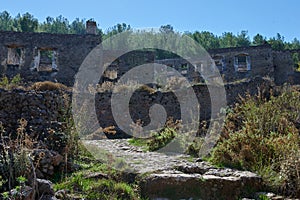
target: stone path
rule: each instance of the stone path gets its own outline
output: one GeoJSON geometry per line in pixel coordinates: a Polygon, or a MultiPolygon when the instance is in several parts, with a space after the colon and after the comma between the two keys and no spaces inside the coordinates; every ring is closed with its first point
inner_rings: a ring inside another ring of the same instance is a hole
{"type": "MultiPolygon", "coordinates": [[[[167,155],[163,153],[155,152],[144,152],[142,147],[133,146],[128,143],[128,139],[116,139],[112,140],[106,139],[104,140],[94,140],[85,142],[85,144],[96,146],[100,149],[105,151],[115,158],[120,158],[118,163],[118,159],[114,159],[117,165],[120,161],[124,161],[121,163],[126,164],[126,170],[128,170],[139,174],[143,173],[147,173],[160,170],[172,169],[176,166],[182,165],[192,158],[184,154],[171,155],[167,155]]],[[[103,158],[103,154],[98,157],[111,165],[110,160],[106,160],[107,156],[103,158]]]]}
{"type": "Polygon", "coordinates": [[[97,157],[103,160],[110,161],[114,161],[109,164],[126,173],[135,173],[135,179],[139,181],[143,196],[152,199],[158,199],[162,198],[167,199],[237,199],[242,197],[248,197],[260,190],[261,184],[261,178],[257,175],[253,173],[245,171],[241,171],[225,168],[217,168],[204,161],[198,162],[186,155],[179,154],[175,155],[168,155],[157,152],[144,152],[141,147],[133,146],[129,144],[127,139],[120,139],[110,140],[107,139],[103,140],[90,140],[84,142],[88,148],[97,157]]]}

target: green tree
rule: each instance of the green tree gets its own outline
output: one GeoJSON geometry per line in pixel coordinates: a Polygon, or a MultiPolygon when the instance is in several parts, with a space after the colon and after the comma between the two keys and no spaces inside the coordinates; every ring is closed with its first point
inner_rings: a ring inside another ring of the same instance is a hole
{"type": "Polygon", "coordinates": [[[294,38],[292,42],[286,42],[285,45],[285,49],[292,50],[296,49],[300,49],[300,41],[296,38],[294,38]]]}
{"type": "Polygon", "coordinates": [[[266,43],[266,38],[259,34],[256,34],[253,38],[253,45],[258,46],[258,45],[262,45],[266,43]]]}
{"type": "Polygon", "coordinates": [[[236,47],[237,45],[237,37],[231,32],[225,32],[225,34],[224,32],[220,38],[220,46],[221,48],[236,47]]]}
{"type": "Polygon", "coordinates": [[[162,25],[159,30],[161,33],[168,33],[166,34],[170,33],[174,33],[174,29],[172,25],[168,24],[166,25],[162,25]]]}
{"type": "Polygon", "coordinates": [[[275,50],[284,50],[285,46],[284,39],[283,35],[282,37],[278,32],[276,36],[277,37],[273,37],[268,40],[268,42],[272,47],[275,50]]]}
{"type": "Polygon", "coordinates": [[[106,35],[112,36],[113,35],[124,32],[124,31],[128,31],[132,30],[130,25],[125,24],[127,23],[121,23],[123,24],[118,23],[118,24],[112,27],[107,30],[106,35]]]}
{"type": "Polygon", "coordinates": [[[75,34],[85,34],[85,20],[81,20],[78,18],[77,18],[71,23],[70,28],[70,33],[75,34]]]}
{"type": "Polygon", "coordinates": [[[70,33],[70,27],[69,22],[66,18],[61,15],[55,18],[51,17],[47,17],[45,22],[39,26],[41,26],[41,28],[40,28],[42,32],[55,33],[66,34],[70,33]]]}
{"type": "Polygon", "coordinates": [[[192,34],[192,38],[197,41],[197,42],[203,46],[203,48],[208,49],[215,49],[220,47],[219,38],[212,33],[207,31],[199,32],[197,31],[192,34]]]}
{"type": "Polygon", "coordinates": [[[19,13],[15,20],[16,23],[15,24],[19,25],[19,28],[16,28],[23,32],[35,32],[37,30],[38,26],[38,21],[34,16],[27,12],[28,13],[23,14],[22,17],[19,13]]]}
{"type": "Polygon", "coordinates": [[[245,47],[250,46],[251,42],[250,43],[250,39],[248,35],[248,31],[243,30],[242,32],[241,30],[241,33],[237,35],[236,40],[237,46],[240,47],[245,47]]]}
{"type": "Polygon", "coordinates": [[[0,30],[6,31],[10,31],[13,30],[13,19],[7,11],[4,11],[0,13],[0,30]]]}

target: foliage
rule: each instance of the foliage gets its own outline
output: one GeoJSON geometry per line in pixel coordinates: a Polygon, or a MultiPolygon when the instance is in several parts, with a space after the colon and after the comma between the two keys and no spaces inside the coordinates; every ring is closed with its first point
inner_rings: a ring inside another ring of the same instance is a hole
{"type": "Polygon", "coordinates": [[[192,38],[203,46],[203,48],[208,49],[213,49],[220,48],[220,41],[218,37],[212,33],[211,33],[207,31],[199,32],[197,31],[192,34],[191,33],[192,38]]]}
{"type": "Polygon", "coordinates": [[[240,47],[245,47],[250,46],[251,42],[250,43],[250,39],[248,35],[248,31],[243,30],[240,34],[238,34],[236,39],[237,41],[237,46],[240,47]]]}
{"type": "Polygon", "coordinates": [[[293,62],[294,60],[295,70],[299,72],[300,70],[300,63],[299,54],[297,53],[293,53],[292,56],[293,62]]]}
{"type": "Polygon", "coordinates": [[[155,132],[152,136],[150,140],[149,140],[147,144],[149,151],[154,151],[159,149],[165,146],[175,138],[176,134],[176,129],[167,127],[162,130],[163,131],[155,132]]]}
{"type": "Polygon", "coordinates": [[[0,30],[11,31],[13,30],[13,20],[9,13],[6,11],[2,11],[4,12],[0,13],[0,30]]]}
{"type": "MultiPolygon", "coordinates": [[[[181,121],[178,120],[174,121],[171,117],[170,119],[168,119],[164,127],[160,130],[152,133],[152,135],[148,138],[141,138],[135,137],[129,140],[129,143],[136,146],[140,146],[144,147],[144,150],[149,151],[155,151],[160,149],[165,146],[169,143],[177,136],[177,132],[181,126],[181,121]]],[[[138,128],[142,125],[140,121],[138,121],[136,125],[132,125],[133,136],[139,135],[138,130],[138,128]]]]}
{"type": "Polygon", "coordinates": [[[4,182],[2,182],[3,186],[0,191],[0,192],[4,192],[3,189],[10,190],[17,186],[17,182],[21,183],[25,182],[24,176],[28,175],[30,171],[30,161],[28,156],[29,154],[29,149],[32,149],[33,143],[29,136],[25,133],[25,129],[27,125],[27,120],[22,119],[18,121],[20,125],[17,131],[15,138],[4,136],[4,127],[0,126],[0,145],[1,150],[0,159],[0,169],[4,182]]]}
{"type": "Polygon", "coordinates": [[[277,33],[276,37],[273,37],[268,40],[268,42],[272,47],[275,50],[284,50],[285,46],[284,37],[282,36],[278,33],[277,33]]]}
{"type": "Polygon", "coordinates": [[[19,13],[15,20],[18,25],[18,31],[27,32],[33,32],[37,30],[38,26],[38,21],[34,16],[27,12],[28,13],[23,14],[22,17],[19,13]]]}
{"type": "Polygon", "coordinates": [[[235,47],[237,46],[237,42],[236,37],[232,32],[226,32],[224,33],[223,33],[221,38],[220,39],[220,47],[222,48],[235,47]]]}
{"type": "Polygon", "coordinates": [[[108,167],[104,164],[91,164],[81,171],[75,173],[71,176],[66,178],[62,181],[58,183],[54,186],[55,190],[61,190],[61,189],[70,191],[72,195],[80,196],[81,198],[88,199],[138,199],[138,194],[134,191],[133,186],[128,184],[124,183],[118,179],[119,175],[113,174],[111,173],[116,173],[108,169],[108,167]],[[101,172],[108,173],[106,178],[104,173],[104,178],[87,178],[92,174],[101,172]]]}
{"type": "Polygon", "coordinates": [[[0,88],[3,88],[8,90],[13,89],[18,87],[22,87],[22,79],[20,75],[21,74],[18,74],[12,78],[11,79],[10,81],[9,78],[7,76],[3,76],[0,82],[0,88]]]}
{"type": "Polygon", "coordinates": [[[266,38],[259,34],[256,34],[253,38],[253,45],[257,45],[255,46],[260,45],[262,45],[266,43],[266,41],[267,43],[266,38]]]}
{"type": "MultiPolygon", "coordinates": [[[[6,11],[0,12],[0,30],[10,31],[31,32],[46,32],[51,33],[74,34],[85,34],[85,19],[81,19],[77,18],[72,22],[70,23],[67,18],[66,18],[61,15],[55,18],[48,16],[44,22],[39,22],[34,16],[27,12],[23,15],[19,14],[15,17],[13,17],[6,11]]],[[[102,31],[98,28],[98,34],[101,35],[102,31]]]]}
{"type": "Polygon", "coordinates": [[[107,29],[105,36],[104,34],[104,39],[105,39],[114,35],[127,31],[132,31],[132,30],[131,26],[126,24],[127,23],[121,23],[123,24],[118,23],[118,24],[112,27],[108,28],[108,31],[107,29]]]}
{"type": "Polygon", "coordinates": [[[299,174],[300,168],[299,158],[300,152],[299,124],[300,120],[299,116],[300,110],[300,92],[285,88],[283,92],[278,96],[271,96],[270,99],[266,99],[259,95],[256,97],[247,97],[234,107],[232,112],[228,113],[222,137],[214,149],[210,160],[215,164],[227,166],[256,172],[261,175],[268,186],[275,190],[280,191],[280,189],[286,194],[292,195],[299,194],[300,190],[299,183],[300,178],[299,174]],[[295,160],[298,162],[291,164],[286,164],[290,167],[283,167],[288,160],[295,160]],[[283,169],[291,169],[289,171],[283,169]]]}
{"type": "Polygon", "coordinates": [[[173,26],[172,26],[169,24],[165,25],[162,25],[159,30],[160,30],[161,33],[169,34],[170,33],[174,33],[174,29],[173,26]]]}

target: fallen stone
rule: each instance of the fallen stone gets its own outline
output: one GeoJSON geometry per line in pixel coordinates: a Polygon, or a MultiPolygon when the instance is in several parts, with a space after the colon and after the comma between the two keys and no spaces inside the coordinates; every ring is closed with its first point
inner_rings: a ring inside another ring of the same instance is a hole
{"type": "Polygon", "coordinates": [[[206,200],[215,199],[220,199],[233,200],[238,199],[243,196],[248,196],[253,194],[253,192],[260,190],[261,183],[261,179],[259,176],[252,174],[243,175],[237,176],[238,173],[236,171],[236,175],[232,174],[228,176],[221,177],[217,175],[186,174],[179,171],[172,170],[174,171],[163,171],[158,173],[154,173],[142,178],[140,182],[141,192],[142,196],[146,198],[153,199],[163,198],[170,199],[208,199],[206,200]]]}
{"type": "Polygon", "coordinates": [[[39,196],[45,195],[49,195],[54,196],[54,194],[53,185],[51,181],[43,179],[37,179],[38,191],[39,196]]]}

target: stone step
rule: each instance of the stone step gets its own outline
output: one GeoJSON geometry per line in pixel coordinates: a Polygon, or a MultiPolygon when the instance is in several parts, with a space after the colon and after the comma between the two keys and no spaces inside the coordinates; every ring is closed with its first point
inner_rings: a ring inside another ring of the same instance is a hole
{"type": "Polygon", "coordinates": [[[155,199],[165,199],[163,200],[172,199],[196,199],[213,200],[217,199],[234,200],[244,197],[253,197],[254,193],[261,190],[261,178],[254,173],[248,172],[235,171],[230,172],[225,169],[221,169],[216,171],[210,170],[202,175],[200,174],[189,174],[174,170],[162,171],[157,173],[153,173],[141,178],[140,185],[142,195],[144,198],[155,199]]]}
{"type": "Polygon", "coordinates": [[[102,158],[107,159],[109,166],[116,166],[116,170],[120,171],[124,180],[130,183],[137,181],[141,189],[141,196],[147,199],[161,199],[165,200],[182,199],[218,199],[231,200],[240,199],[243,197],[252,197],[256,192],[260,191],[262,184],[262,178],[255,174],[247,171],[242,171],[226,168],[218,168],[204,161],[193,159],[187,155],[179,154],[172,154],[168,155],[164,153],[156,152],[145,152],[139,147],[131,146],[126,139],[117,139],[113,140],[92,140],[84,142],[88,149],[95,149],[94,156],[99,151],[102,158]]]}

